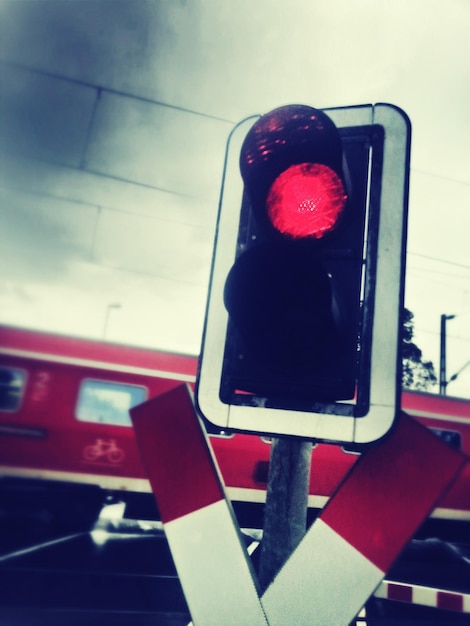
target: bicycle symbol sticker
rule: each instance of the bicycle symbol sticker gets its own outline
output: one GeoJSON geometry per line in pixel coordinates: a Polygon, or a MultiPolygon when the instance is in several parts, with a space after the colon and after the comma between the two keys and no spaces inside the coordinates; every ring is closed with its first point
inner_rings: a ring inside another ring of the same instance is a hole
{"type": "Polygon", "coordinates": [[[90,462],[107,462],[113,464],[119,464],[125,459],[125,452],[117,444],[115,439],[107,439],[97,438],[94,443],[86,446],[83,450],[83,459],[90,462]]]}

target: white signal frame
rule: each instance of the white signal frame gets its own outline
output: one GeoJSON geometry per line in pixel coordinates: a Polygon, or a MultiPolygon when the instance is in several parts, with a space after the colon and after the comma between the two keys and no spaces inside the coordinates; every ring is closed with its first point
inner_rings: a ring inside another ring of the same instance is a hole
{"type": "Polygon", "coordinates": [[[350,444],[367,444],[378,440],[386,435],[392,427],[398,412],[401,380],[400,350],[401,340],[401,312],[403,307],[404,277],[411,127],[408,117],[402,110],[392,104],[379,104],[323,109],[338,128],[379,125],[384,129],[383,162],[377,249],[378,249],[374,306],[374,319],[371,346],[370,404],[368,413],[361,417],[338,415],[327,412],[310,412],[251,406],[230,405],[221,401],[219,395],[228,320],[228,314],[223,303],[223,292],[227,275],[234,262],[237,245],[240,210],[244,186],[241,176],[225,175],[228,172],[239,171],[238,161],[241,147],[248,131],[260,116],[253,116],[239,123],[232,132],[229,140],[219,212],[211,278],[196,392],[197,408],[206,419],[221,428],[262,434],[295,436],[316,440],[350,444]]]}

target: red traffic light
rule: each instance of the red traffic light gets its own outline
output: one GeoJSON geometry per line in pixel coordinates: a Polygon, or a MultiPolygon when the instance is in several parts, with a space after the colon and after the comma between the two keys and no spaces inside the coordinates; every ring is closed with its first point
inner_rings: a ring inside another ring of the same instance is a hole
{"type": "Polygon", "coordinates": [[[225,282],[224,301],[230,319],[229,336],[225,372],[231,372],[222,378],[230,384],[221,386],[221,398],[227,402],[237,390],[247,391],[276,402],[299,406],[299,402],[334,401],[354,398],[356,382],[365,212],[365,203],[349,202],[343,181],[343,144],[338,129],[324,112],[301,104],[278,108],[259,118],[246,135],[240,151],[240,169],[245,187],[239,225],[239,251],[225,282]]]}
{"type": "Polygon", "coordinates": [[[326,165],[315,163],[302,163],[290,167],[279,175],[273,183],[269,191],[266,203],[266,208],[270,219],[274,227],[281,233],[295,238],[308,237],[321,238],[330,231],[334,229],[343,211],[347,200],[347,196],[341,179],[336,172],[326,165]]]}
{"type": "Polygon", "coordinates": [[[246,119],[235,127],[228,140],[196,396],[198,410],[212,423],[226,429],[298,436],[334,442],[370,443],[389,431],[397,412],[399,373],[399,314],[403,293],[403,265],[410,127],[406,114],[391,105],[378,104],[322,110],[302,105],[283,106],[264,115],[246,119]]]}
{"type": "Polygon", "coordinates": [[[347,195],[343,181],[343,150],[341,138],[336,127],[329,117],[322,111],[303,105],[289,105],[274,110],[260,118],[251,128],[244,141],[240,154],[240,171],[254,211],[260,223],[271,224],[280,233],[292,238],[321,238],[336,226],[346,205],[347,195]]]}

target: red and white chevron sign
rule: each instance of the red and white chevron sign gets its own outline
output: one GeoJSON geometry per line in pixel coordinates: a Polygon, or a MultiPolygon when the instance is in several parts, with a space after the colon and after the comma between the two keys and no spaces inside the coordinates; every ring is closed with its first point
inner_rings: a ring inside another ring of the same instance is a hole
{"type": "Polygon", "coordinates": [[[142,459],[158,504],[165,532],[194,625],[213,626],[247,624],[255,626],[266,626],[268,623],[260,603],[256,580],[243,544],[230,503],[225,496],[223,486],[204,431],[195,412],[191,397],[185,385],[180,386],[131,410],[131,415],[142,459]]]}
{"type": "Polygon", "coordinates": [[[364,453],[263,596],[263,604],[271,625],[300,624],[318,625],[331,624],[348,624],[380,583],[390,566],[431,510],[438,497],[448,486],[465,462],[465,456],[444,444],[427,429],[403,413],[395,429],[390,436],[364,453]],[[284,605],[286,601],[290,604],[287,610],[284,605]]]}
{"type": "Polygon", "coordinates": [[[348,625],[381,582],[388,569],[465,462],[465,457],[442,442],[425,428],[404,414],[390,436],[364,453],[264,594],[260,600],[257,586],[214,460],[186,388],[181,386],[130,411],[137,440],[162,517],[162,521],[195,626],[227,624],[235,626],[265,624],[273,626],[348,625]]]}

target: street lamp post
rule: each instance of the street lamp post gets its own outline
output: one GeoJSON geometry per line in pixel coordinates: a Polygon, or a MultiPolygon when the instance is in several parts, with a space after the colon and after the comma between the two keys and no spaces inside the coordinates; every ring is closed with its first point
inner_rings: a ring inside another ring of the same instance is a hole
{"type": "Polygon", "coordinates": [[[112,309],[117,309],[121,308],[122,305],[119,303],[112,303],[107,306],[104,323],[102,337],[104,340],[106,337],[107,330],[109,319],[110,313],[112,309]]]}
{"type": "Polygon", "coordinates": [[[440,365],[439,388],[439,393],[442,395],[446,395],[446,390],[448,382],[446,378],[446,324],[447,320],[455,319],[455,315],[448,315],[442,314],[440,320],[440,365]]]}

